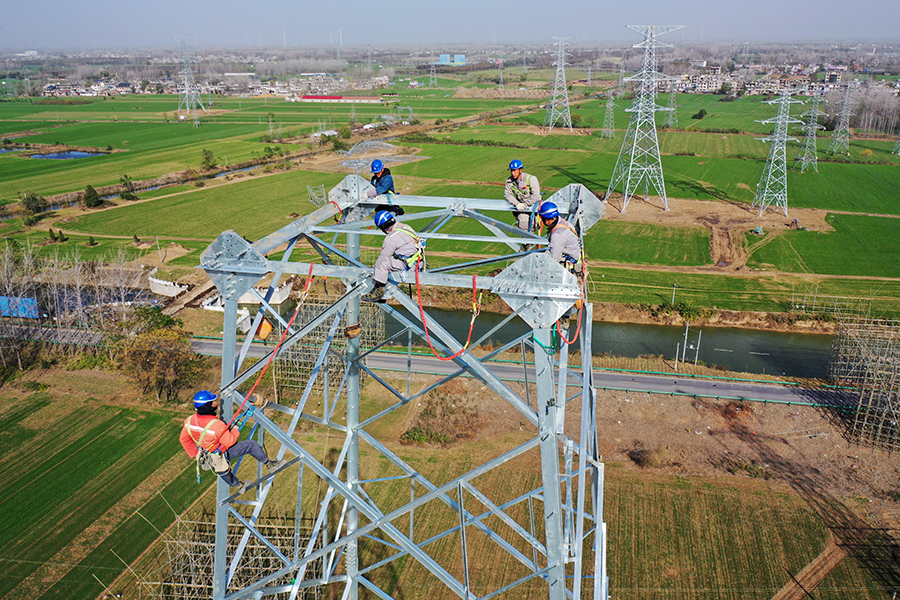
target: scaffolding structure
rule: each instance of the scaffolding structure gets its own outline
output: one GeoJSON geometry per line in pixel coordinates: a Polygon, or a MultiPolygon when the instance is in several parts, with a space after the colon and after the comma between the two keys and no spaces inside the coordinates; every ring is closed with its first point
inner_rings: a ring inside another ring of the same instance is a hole
{"type": "Polygon", "coordinates": [[[783,209],[784,214],[788,217],[787,198],[787,170],[786,145],[787,141],[799,141],[788,135],[788,129],[790,124],[803,122],[790,116],[790,105],[802,102],[791,97],[792,90],[784,88],[779,98],[769,101],[765,103],[778,105],[778,112],[776,117],[757,122],[768,124],[775,124],[774,134],[766,138],[759,138],[765,142],[771,142],[768,158],[757,187],[752,209],[758,207],[760,218],[770,205],[783,209]]]}
{"type": "MultiPolygon", "coordinates": [[[[223,352],[221,381],[222,417],[228,421],[245,400],[243,391],[270,361],[281,361],[294,346],[305,345],[318,351],[302,393],[270,401],[265,411],[253,411],[251,438],[269,441],[270,455],[288,462],[267,475],[256,465],[256,479],[246,493],[234,492],[218,479],[212,600],[297,596],[302,589],[328,584],[327,594],[355,600],[364,592],[383,599],[395,597],[397,578],[409,568],[422,590],[438,584],[465,600],[514,593],[521,585],[540,586],[551,600],[607,599],[606,528],[603,519],[603,465],[599,455],[591,349],[592,305],[584,300],[583,284],[545,252],[548,240],[512,225],[514,208],[503,200],[403,195],[405,214],[396,220],[413,224],[421,239],[442,249],[508,246],[510,253],[392,274],[385,291],[393,301],[372,306],[399,325],[399,331],[368,348],[359,298],[373,288],[372,269],[360,260],[361,238],[382,239],[381,231],[371,227],[371,213],[385,198],[369,198],[370,183],[351,174],[329,192],[329,203],[251,244],[232,231],[223,232],[202,254],[201,265],[224,297],[223,352]],[[396,445],[373,434],[376,424],[462,376],[480,381],[479,395],[493,394],[529,431],[516,446],[497,450],[480,466],[448,460],[427,477],[396,451],[396,445]],[[340,285],[339,296],[289,325],[268,302],[269,293],[259,293],[261,304],[251,327],[255,331],[265,318],[282,324],[288,335],[258,361],[246,361],[254,344],[249,336],[239,348],[235,331],[238,298],[269,273],[273,290],[283,276],[323,277],[340,285]],[[512,314],[477,340],[453,335],[418,296],[419,288],[491,291],[509,305],[512,314]],[[289,554],[270,543],[258,520],[269,501],[313,512],[309,541],[289,554]],[[243,542],[256,538],[275,556],[271,571],[250,582],[234,580],[234,573],[246,559],[246,543],[229,550],[228,537],[236,526],[243,542]],[[510,387],[490,361],[500,353],[521,349],[524,391],[510,387]],[[325,429],[340,446],[324,460],[298,435],[301,422],[325,429]],[[506,481],[525,464],[540,465],[539,486],[509,484],[485,488],[486,477],[506,481]],[[491,350],[474,351],[515,319],[527,323],[527,331],[491,350]],[[329,357],[342,354],[345,362],[335,394],[313,394],[318,379],[333,375],[329,357]],[[290,258],[299,244],[309,244],[322,262],[295,262],[290,258]],[[422,364],[412,355],[413,343],[427,344],[435,356],[422,364]],[[485,575],[484,557],[489,555],[505,567],[485,575]],[[406,352],[386,356],[373,353],[384,346],[405,347],[406,352]],[[312,500],[302,492],[310,487],[327,491],[312,500]],[[369,381],[363,403],[360,376],[364,371],[369,381]],[[328,332],[311,344],[306,341],[323,326],[328,332]],[[487,215],[509,213],[509,223],[487,215]],[[500,272],[491,276],[478,275],[496,266],[500,272]],[[569,365],[570,345],[579,358],[569,365]],[[266,255],[286,247],[273,261],[266,255]],[[390,400],[373,404],[377,393],[390,400]],[[279,497],[272,492],[277,478],[279,497]]],[[[604,206],[584,185],[570,184],[549,197],[581,236],[603,217],[604,206]]]]}
{"type": "Polygon", "coordinates": [[[847,84],[842,95],[838,124],[832,134],[830,143],[827,152],[832,155],[840,153],[849,155],[850,127],[850,118],[853,114],[853,90],[850,84],[847,84]]]}
{"type": "Polygon", "coordinates": [[[819,110],[823,98],[819,94],[815,94],[810,98],[809,105],[809,109],[803,116],[805,120],[804,132],[805,132],[803,147],[795,160],[795,167],[798,165],[802,174],[807,168],[812,167],[817,173],[817,131],[825,128],[818,123],[818,118],[826,114],[819,110]]]}
{"type": "Polygon", "coordinates": [[[324,188],[324,184],[313,186],[309,185],[307,186],[308,196],[308,201],[315,206],[322,207],[327,201],[327,196],[324,188]]]}
{"type": "Polygon", "coordinates": [[[601,133],[601,138],[611,139],[615,137],[615,131],[614,110],[617,105],[614,100],[615,95],[615,91],[610,91],[607,95],[603,127],[601,133]]]}
{"type": "Polygon", "coordinates": [[[858,394],[858,403],[847,432],[850,441],[860,445],[894,452],[900,450],[900,322],[856,316],[845,316],[838,321],[832,350],[831,377],[837,384],[855,388],[858,394]]]}
{"type": "Polygon", "coordinates": [[[208,112],[203,104],[199,88],[196,84],[194,78],[187,44],[182,39],[181,43],[182,59],[182,69],[180,73],[182,77],[182,81],[178,111],[185,110],[186,112],[185,117],[193,119],[193,127],[199,127],[200,125],[197,109],[198,106],[204,113],[208,112]]]}
{"type": "Polygon", "coordinates": [[[644,37],[644,41],[633,46],[643,49],[640,71],[626,80],[639,82],[635,100],[626,111],[632,114],[617,160],[605,198],[609,201],[612,191],[622,184],[623,194],[621,213],[625,213],[629,202],[643,181],[645,201],[649,198],[651,184],[661,201],[665,210],[669,210],[667,200],[656,127],[655,113],[670,110],[656,105],[656,94],[660,83],[670,79],[657,70],[656,48],[672,46],[656,41],[657,36],[682,28],[682,26],[627,26],[644,37]]]}
{"type": "Polygon", "coordinates": [[[569,45],[565,43],[566,37],[557,37],[557,53],[555,81],[552,95],[547,107],[544,125],[545,130],[550,133],[555,125],[561,121],[561,126],[566,127],[572,132],[572,127],[565,71],[567,53],[565,49],[569,45]]]}
{"type": "MultiPolygon", "coordinates": [[[[206,600],[213,596],[213,561],[215,545],[215,521],[201,517],[197,520],[177,520],[174,528],[165,541],[165,550],[154,574],[156,581],[141,581],[139,587],[141,598],[145,594],[155,600],[206,600]]],[[[280,553],[288,556],[296,554],[298,547],[309,543],[312,523],[294,518],[267,516],[258,520],[257,528],[264,534],[267,541],[280,553]]],[[[245,544],[244,552],[246,559],[232,575],[232,580],[244,586],[277,569],[279,560],[276,554],[258,538],[250,538],[245,544]]],[[[235,524],[229,527],[227,544],[230,551],[234,553],[241,544],[242,528],[235,524]]],[[[321,586],[305,587],[297,597],[303,600],[318,600],[323,597],[321,586]]],[[[311,571],[319,577],[327,565],[320,563],[312,566],[311,571]]],[[[284,593],[273,596],[278,600],[286,600],[289,594],[284,593]]],[[[280,582],[282,586],[291,584],[289,578],[285,577],[280,582]]]]}

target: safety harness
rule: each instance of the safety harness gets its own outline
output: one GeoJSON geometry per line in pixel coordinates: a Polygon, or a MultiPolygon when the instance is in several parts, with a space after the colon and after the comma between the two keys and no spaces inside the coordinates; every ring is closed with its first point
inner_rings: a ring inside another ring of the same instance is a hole
{"type": "Polygon", "coordinates": [[[214,418],[210,420],[201,432],[199,439],[194,438],[193,432],[193,428],[199,426],[192,424],[192,420],[196,417],[196,414],[189,417],[185,420],[185,426],[191,438],[197,447],[196,464],[198,484],[200,481],[200,470],[212,470],[219,474],[226,473],[231,469],[230,464],[224,454],[218,450],[218,444],[210,445],[208,448],[204,447],[203,440],[209,428],[216,419],[214,418]]]}
{"type": "MultiPolygon", "coordinates": [[[[563,266],[571,272],[578,274],[583,271],[584,259],[584,251],[579,238],[580,256],[577,258],[563,252],[563,266]]],[[[558,218],[556,223],[549,233],[551,235],[556,228],[561,226],[574,234],[578,239],[578,234],[572,226],[562,219],[558,218]]]]}
{"type": "Polygon", "coordinates": [[[425,244],[423,240],[419,237],[414,229],[406,223],[396,222],[392,229],[396,228],[413,238],[416,248],[415,253],[409,256],[405,256],[395,253],[393,254],[393,258],[403,261],[406,266],[406,270],[414,269],[420,260],[424,263],[424,256],[425,244]]]}

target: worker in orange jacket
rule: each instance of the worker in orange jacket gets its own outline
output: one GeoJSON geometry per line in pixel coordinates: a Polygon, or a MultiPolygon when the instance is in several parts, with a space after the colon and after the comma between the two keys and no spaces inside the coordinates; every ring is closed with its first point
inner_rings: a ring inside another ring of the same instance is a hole
{"type": "Polygon", "coordinates": [[[242,483],[233,473],[229,464],[231,460],[249,454],[272,470],[284,466],[285,460],[275,462],[269,459],[261,445],[253,440],[237,441],[241,433],[236,429],[230,428],[226,423],[217,417],[218,395],[203,389],[192,397],[196,413],[185,420],[180,436],[180,442],[190,457],[195,458],[202,449],[212,453],[220,453],[224,460],[218,459],[217,474],[231,487],[241,487],[241,493],[245,492],[249,482],[242,483]]]}

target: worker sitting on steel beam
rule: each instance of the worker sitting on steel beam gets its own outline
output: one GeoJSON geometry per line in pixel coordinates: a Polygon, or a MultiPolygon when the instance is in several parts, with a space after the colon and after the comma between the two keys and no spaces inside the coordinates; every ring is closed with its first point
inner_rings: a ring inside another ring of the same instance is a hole
{"type": "Polygon", "coordinates": [[[244,493],[248,487],[249,481],[242,483],[231,470],[230,460],[249,454],[272,470],[282,467],[286,460],[274,461],[270,460],[262,446],[254,440],[237,441],[240,435],[239,429],[231,427],[217,417],[218,395],[206,390],[201,390],[194,395],[193,402],[196,413],[185,420],[180,436],[180,442],[190,457],[198,459],[198,482],[200,469],[213,470],[231,487],[240,487],[240,493],[244,493]]]}
{"type": "Polygon", "coordinates": [[[372,198],[378,195],[386,195],[388,200],[387,204],[380,204],[375,208],[375,212],[386,210],[400,216],[404,214],[403,208],[398,205],[393,204],[391,197],[396,194],[394,188],[394,184],[390,169],[384,166],[382,160],[376,159],[371,164],[371,170],[373,174],[370,182],[374,189],[367,190],[367,197],[372,198]]]}
{"type": "Polygon", "coordinates": [[[376,212],[374,219],[375,225],[386,235],[381,252],[374,266],[374,275],[375,287],[361,299],[368,302],[383,302],[386,283],[390,274],[396,272],[403,273],[401,279],[405,279],[405,272],[415,268],[424,269],[424,250],[422,242],[412,227],[404,223],[395,220],[395,214],[386,210],[376,212]]]}
{"type": "Polygon", "coordinates": [[[566,221],[560,217],[557,205],[552,202],[544,202],[540,207],[538,214],[549,231],[549,250],[552,259],[580,278],[583,277],[583,249],[579,237],[573,227],[566,221]]]}
{"type": "Polygon", "coordinates": [[[536,203],[540,202],[541,198],[540,186],[537,178],[523,171],[523,162],[517,159],[511,161],[509,165],[510,175],[506,182],[504,194],[505,199],[518,210],[514,213],[518,228],[525,231],[529,230],[529,222],[531,207],[536,203]]]}

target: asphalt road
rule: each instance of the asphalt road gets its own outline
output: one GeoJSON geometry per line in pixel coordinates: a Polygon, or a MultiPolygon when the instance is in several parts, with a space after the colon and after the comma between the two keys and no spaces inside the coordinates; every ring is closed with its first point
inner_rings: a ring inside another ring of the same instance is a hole
{"type": "MultiPolygon", "coordinates": [[[[633,392],[653,393],[791,404],[822,404],[856,407],[856,396],[850,392],[798,386],[716,379],[630,373],[596,370],[594,374],[594,384],[596,389],[623,390],[633,392]]],[[[459,369],[455,363],[442,361],[435,358],[413,355],[411,369],[418,374],[446,375],[459,369]]],[[[406,372],[407,366],[407,356],[399,354],[374,354],[366,358],[366,366],[372,370],[406,372]]],[[[524,382],[524,370],[520,364],[488,363],[490,369],[500,380],[524,382]]],[[[222,341],[193,339],[192,345],[196,353],[221,357],[222,341]]],[[[274,346],[270,345],[254,344],[249,353],[250,357],[261,358],[274,346]]],[[[528,378],[532,383],[535,379],[533,367],[528,367],[528,378]]],[[[569,378],[573,385],[578,385],[578,378],[569,378]]]]}

